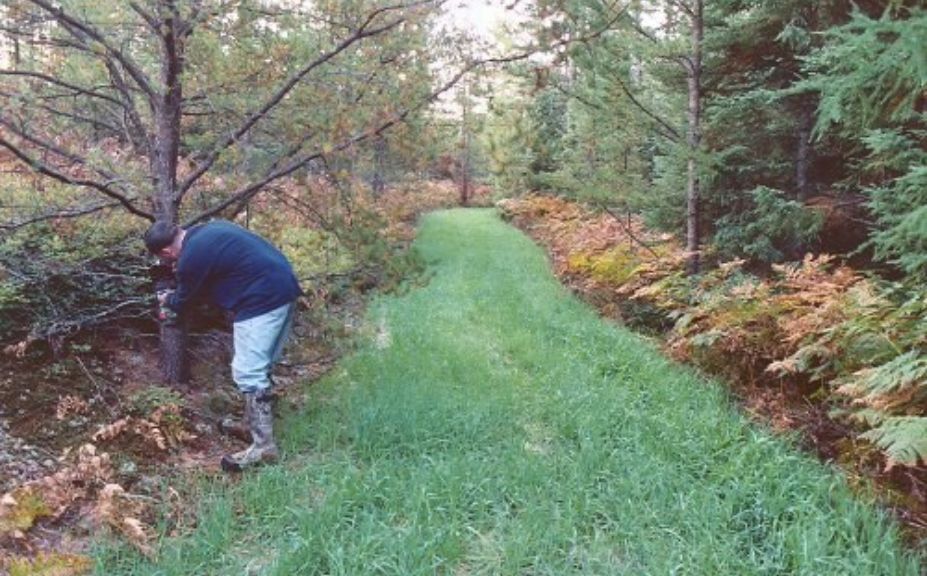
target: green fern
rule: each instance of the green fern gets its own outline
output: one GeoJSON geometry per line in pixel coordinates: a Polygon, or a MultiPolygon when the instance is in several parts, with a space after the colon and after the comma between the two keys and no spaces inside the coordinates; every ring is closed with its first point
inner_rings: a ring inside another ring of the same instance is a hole
{"type": "Polygon", "coordinates": [[[874,443],[885,453],[889,460],[889,467],[898,464],[913,466],[923,462],[927,462],[927,417],[917,416],[897,416],[887,418],[878,426],[860,436],[874,443]]]}
{"type": "Polygon", "coordinates": [[[919,350],[911,350],[880,366],[865,369],[857,373],[851,384],[853,388],[859,391],[862,400],[868,404],[880,405],[886,407],[899,403],[907,404],[907,398],[900,399],[899,402],[893,402],[891,397],[901,395],[915,388],[924,388],[927,393],[927,357],[922,356],[919,350]]]}

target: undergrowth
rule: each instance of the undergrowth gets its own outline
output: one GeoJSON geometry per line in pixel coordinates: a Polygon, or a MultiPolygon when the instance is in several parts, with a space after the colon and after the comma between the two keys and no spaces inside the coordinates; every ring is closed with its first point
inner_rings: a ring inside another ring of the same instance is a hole
{"type": "Polygon", "coordinates": [[[927,294],[921,286],[882,280],[841,265],[830,255],[809,255],[801,262],[773,265],[771,273],[760,277],[744,270],[744,261],[721,263],[694,280],[686,277],[684,249],[673,240],[647,231],[639,222],[623,223],[611,215],[592,212],[578,204],[553,197],[528,196],[499,203],[502,213],[542,243],[553,256],[556,271],[600,307],[633,326],[664,329],[671,355],[744,385],[795,387],[798,394],[813,395],[831,407],[833,415],[855,426],[861,439],[871,441],[884,453],[886,469],[896,466],[921,467],[927,459],[927,329],[923,321],[927,308],[927,294]]]}

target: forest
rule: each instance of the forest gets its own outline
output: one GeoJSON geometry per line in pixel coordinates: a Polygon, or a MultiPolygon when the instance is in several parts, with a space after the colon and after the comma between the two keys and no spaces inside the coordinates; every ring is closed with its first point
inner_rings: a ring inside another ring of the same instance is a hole
{"type": "Polygon", "coordinates": [[[921,574],[927,525],[927,175],[927,6],[917,0],[0,0],[0,574],[846,574],[921,574]],[[285,257],[302,291],[287,351],[271,379],[281,461],[239,474],[222,472],[228,454],[259,443],[257,429],[239,430],[226,421],[253,409],[236,388],[240,319],[201,298],[174,315],[158,302],[186,281],[180,270],[142,238],[154,221],[194,231],[224,219],[264,238],[285,257]]]}

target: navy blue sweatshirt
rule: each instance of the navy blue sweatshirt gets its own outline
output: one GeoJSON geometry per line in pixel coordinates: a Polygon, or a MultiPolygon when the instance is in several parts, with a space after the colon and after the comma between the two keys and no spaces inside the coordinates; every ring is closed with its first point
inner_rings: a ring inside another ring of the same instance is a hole
{"type": "Polygon", "coordinates": [[[228,221],[215,221],[192,227],[186,231],[177,265],[178,287],[166,304],[176,312],[181,313],[189,302],[195,299],[204,299],[234,313],[234,322],[243,321],[270,311],[295,300],[301,292],[290,263],[282,253],[265,239],[228,221]]]}

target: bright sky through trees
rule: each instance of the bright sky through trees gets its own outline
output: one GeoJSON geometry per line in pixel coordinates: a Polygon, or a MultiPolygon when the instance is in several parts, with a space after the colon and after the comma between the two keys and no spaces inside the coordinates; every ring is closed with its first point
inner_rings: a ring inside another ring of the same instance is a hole
{"type": "Polygon", "coordinates": [[[504,16],[505,12],[499,3],[485,0],[466,0],[449,5],[447,16],[449,23],[463,31],[468,31],[479,37],[488,39],[492,38],[493,31],[498,27],[500,21],[504,16]]]}
{"type": "Polygon", "coordinates": [[[456,29],[470,34],[484,41],[490,41],[494,39],[494,34],[502,24],[514,22],[517,12],[513,9],[506,9],[506,5],[511,6],[513,4],[497,0],[459,0],[448,4],[445,17],[448,25],[456,29]]]}

